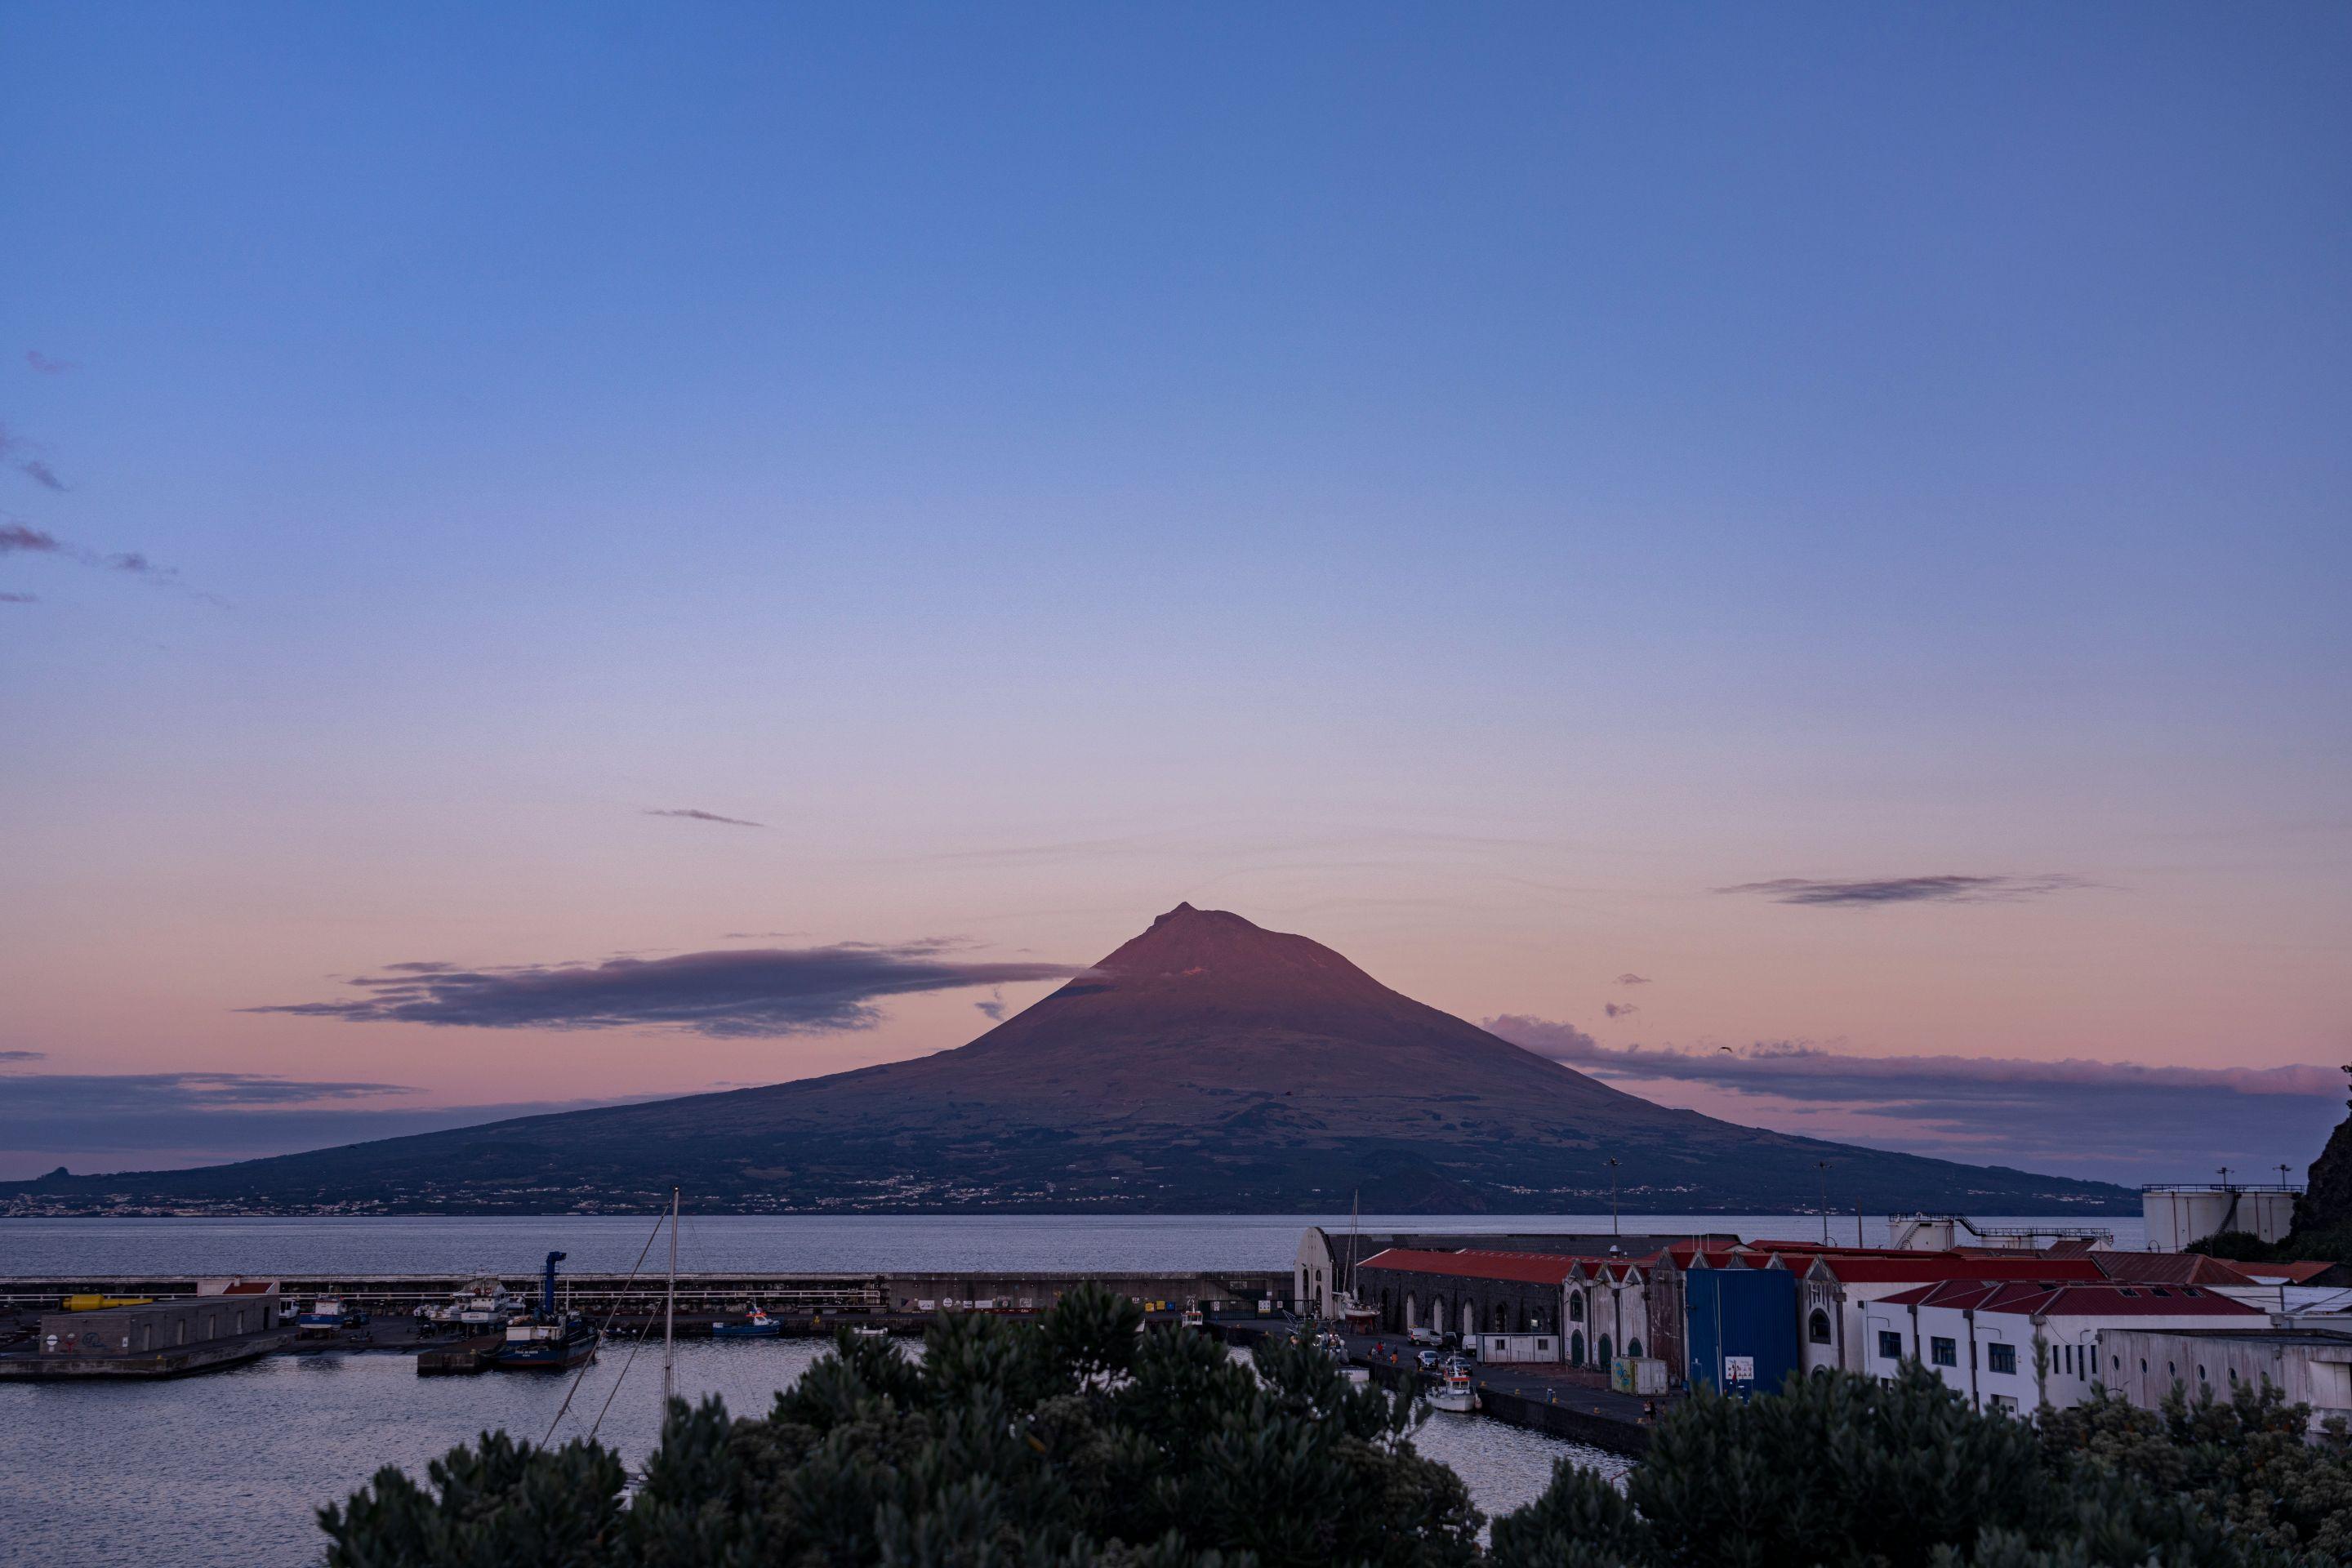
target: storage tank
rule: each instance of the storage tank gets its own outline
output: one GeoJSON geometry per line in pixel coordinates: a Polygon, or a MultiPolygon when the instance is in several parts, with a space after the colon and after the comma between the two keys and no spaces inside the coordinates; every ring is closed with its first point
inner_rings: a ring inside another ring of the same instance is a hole
{"type": "Polygon", "coordinates": [[[2283,1239],[2291,1228],[2297,1189],[2284,1185],[2253,1186],[2168,1184],[2143,1187],[2143,1218],[2149,1248],[2159,1251],[2177,1251],[2223,1230],[2248,1231],[2267,1243],[2283,1239]]]}
{"type": "Polygon", "coordinates": [[[1704,1384],[1744,1400],[1756,1391],[1777,1392],[1799,1363],[1795,1275],[1787,1269],[1708,1268],[1692,1270],[1685,1278],[1688,1331],[1687,1380],[1693,1388],[1704,1384]]]}

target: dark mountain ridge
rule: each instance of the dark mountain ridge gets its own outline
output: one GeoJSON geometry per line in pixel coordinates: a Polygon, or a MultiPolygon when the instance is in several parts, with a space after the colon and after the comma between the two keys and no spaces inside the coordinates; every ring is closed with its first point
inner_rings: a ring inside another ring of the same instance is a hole
{"type": "Polygon", "coordinates": [[[521,1120],[191,1171],[94,1177],[52,1176],[0,1189],[52,1206],[537,1212],[652,1205],[677,1183],[702,1211],[1335,1212],[1359,1194],[1366,1210],[1390,1213],[1588,1211],[1609,1200],[1613,1174],[1628,1209],[1655,1212],[1784,1212],[1819,1207],[1825,1159],[1833,1206],[2011,1213],[2107,1212],[2132,1197],[2116,1186],[1896,1154],[1749,1129],[1629,1096],[1388,988],[1321,943],[1181,903],[1076,980],[962,1047],[898,1063],[761,1088],[521,1120]]]}

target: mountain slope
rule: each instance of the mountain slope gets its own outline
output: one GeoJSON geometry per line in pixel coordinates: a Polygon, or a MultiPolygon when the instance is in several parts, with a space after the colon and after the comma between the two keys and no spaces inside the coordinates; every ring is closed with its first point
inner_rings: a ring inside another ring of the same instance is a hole
{"type": "Polygon", "coordinates": [[[1835,1205],[2034,1213],[2115,1208],[2130,1195],[2113,1186],[1894,1154],[1748,1129],[1629,1096],[1385,987],[1328,947],[1184,904],[1043,1001],[961,1048],[877,1068],[752,1089],[522,1120],[195,1171],[18,1184],[47,1199],[210,1207],[379,1207],[394,1211],[645,1206],[678,1182],[706,1210],[1087,1209],[1177,1212],[1331,1212],[1357,1194],[1374,1212],[1588,1211],[1609,1199],[1613,1173],[1628,1207],[1656,1212],[1816,1208],[1826,1160],[1835,1205]]]}

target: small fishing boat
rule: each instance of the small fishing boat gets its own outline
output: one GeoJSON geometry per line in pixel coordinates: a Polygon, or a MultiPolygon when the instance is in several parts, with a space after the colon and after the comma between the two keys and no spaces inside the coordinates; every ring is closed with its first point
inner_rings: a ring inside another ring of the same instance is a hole
{"type": "Polygon", "coordinates": [[[318,1299],[298,1317],[297,1326],[303,1333],[333,1333],[344,1328],[364,1325],[369,1319],[363,1310],[350,1307],[339,1299],[318,1299]]]}
{"type": "Polygon", "coordinates": [[[1457,1359],[1448,1361],[1441,1369],[1437,1386],[1424,1396],[1431,1406],[1437,1411],[1463,1414],[1474,1413],[1478,1408],[1478,1400],[1467,1364],[1457,1359]]]}
{"type": "Polygon", "coordinates": [[[562,1251],[551,1251],[545,1258],[540,1310],[510,1321],[505,1329],[503,1342],[489,1358],[491,1367],[500,1370],[563,1370],[579,1365],[594,1357],[600,1339],[597,1331],[578,1313],[557,1310],[555,1289],[556,1264],[568,1256],[562,1251]]]}
{"type": "Polygon", "coordinates": [[[510,1291],[499,1279],[486,1276],[475,1280],[456,1293],[448,1303],[420,1308],[417,1315],[428,1322],[478,1327],[502,1327],[530,1309],[527,1300],[510,1291]]]}
{"type": "Polygon", "coordinates": [[[762,1307],[753,1304],[742,1321],[715,1320],[710,1330],[714,1338],[771,1338],[782,1335],[782,1325],[763,1310],[762,1307]]]}
{"type": "Polygon", "coordinates": [[[1206,1323],[1205,1316],[1195,1301],[1188,1301],[1180,1317],[1180,1325],[1186,1329],[1197,1330],[1204,1328],[1206,1323]]]}
{"type": "Polygon", "coordinates": [[[886,1327],[876,1325],[858,1325],[851,1328],[850,1332],[854,1338],[861,1340],[888,1339],[891,1331],[886,1327]]]}

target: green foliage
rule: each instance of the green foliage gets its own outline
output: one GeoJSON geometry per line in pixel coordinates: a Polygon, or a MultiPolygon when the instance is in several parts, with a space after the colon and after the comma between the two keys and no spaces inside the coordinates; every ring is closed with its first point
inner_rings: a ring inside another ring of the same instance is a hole
{"type": "Polygon", "coordinates": [[[2253,1233],[2242,1230],[2222,1230],[2187,1244],[2182,1250],[2227,1260],[2239,1261],[2268,1261],[2278,1256],[2280,1248],[2253,1233]]]}
{"type": "Polygon", "coordinates": [[[945,1313],[932,1322],[919,1363],[887,1342],[843,1337],[761,1419],[731,1419],[718,1401],[671,1404],[660,1445],[625,1505],[619,1459],[593,1444],[539,1450],[493,1433],[433,1464],[427,1488],[388,1468],[342,1508],[321,1510],[331,1568],[562,1564],[590,1568],[799,1568],[873,1563],[899,1568],[1466,1568],[1479,1560],[1479,1518],[1456,1476],[1412,1450],[1412,1399],[1349,1384],[1331,1360],[1309,1346],[1276,1342],[1259,1348],[1254,1372],[1205,1336],[1142,1327],[1133,1303],[1092,1288],[1075,1290],[1037,1323],[945,1313]]]}
{"type": "Polygon", "coordinates": [[[2106,1394],[2076,1412],[2044,1412],[2041,1429],[2011,1416],[1977,1413],[1927,1370],[1915,1366],[1887,1384],[1843,1374],[1791,1380],[1781,1394],[1742,1404],[1702,1392],[1661,1420],[1651,1453],[1619,1492],[1590,1472],[1564,1464],[1541,1500],[1494,1523],[1492,1557],[1498,1568],[2286,1568],[2352,1563],[2352,1468],[2343,1442],[2305,1443],[2305,1410],[2248,1390],[2231,1405],[2171,1403],[2162,1413],[2138,1411],[2106,1394]]]}

